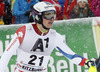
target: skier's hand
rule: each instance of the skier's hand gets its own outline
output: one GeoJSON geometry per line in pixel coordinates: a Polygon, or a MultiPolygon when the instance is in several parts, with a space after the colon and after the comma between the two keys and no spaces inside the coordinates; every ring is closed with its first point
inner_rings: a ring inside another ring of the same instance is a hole
{"type": "Polygon", "coordinates": [[[86,60],[85,65],[89,67],[94,66],[96,67],[98,72],[100,72],[100,56],[98,59],[94,58],[93,58],[90,60],[86,60]]]}
{"type": "Polygon", "coordinates": [[[96,66],[96,60],[98,59],[95,58],[90,59],[92,60],[86,60],[85,65],[85,66],[89,67],[94,66],[96,66]]]}

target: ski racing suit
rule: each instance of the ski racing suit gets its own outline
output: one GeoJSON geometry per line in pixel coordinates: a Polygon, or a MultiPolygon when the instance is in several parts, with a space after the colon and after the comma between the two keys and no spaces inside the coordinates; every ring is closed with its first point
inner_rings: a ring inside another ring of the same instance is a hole
{"type": "Polygon", "coordinates": [[[54,48],[57,48],[61,53],[75,64],[82,66],[84,66],[84,64],[87,59],[84,58],[72,51],[65,42],[64,38],[60,34],[55,31],[56,30],[50,29],[48,32],[44,33],[43,33],[38,29],[37,24],[30,24],[23,26],[18,29],[14,35],[10,43],[6,49],[0,60],[0,72],[4,72],[7,66],[12,55],[16,52],[17,52],[17,60],[15,68],[15,71],[13,72],[47,72],[47,66],[49,59],[49,57],[54,48]]]}

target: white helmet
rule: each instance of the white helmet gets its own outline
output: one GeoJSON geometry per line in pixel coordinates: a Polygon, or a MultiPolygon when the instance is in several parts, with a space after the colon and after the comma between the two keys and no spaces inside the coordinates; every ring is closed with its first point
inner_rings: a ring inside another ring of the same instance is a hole
{"type": "Polygon", "coordinates": [[[39,2],[33,6],[33,14],[32,15],[33,15],[33,17],[34,18],[36,23],[42,24],[43,26],[45,25],[43,25],[43,19],[42,19],[42,15],[44,18],[49,19],[53,17],[53,18],[56,18],[56,10],[55,7],[51,3],[48,2],[39,2]],[[50,15],[47,16],[47,13],[46,12],[51,13],[50,15]],[[51,15],[52,14],[52,15],[51,15]]]}
{"type": "Polygon", "coordinates": [[[41,13],[42,12],[51,10],[55,10],[56,11],[54,6],[50,3],[48,2],[37,2],[39,3],[35,4],[33,8],[37,11],[41,13]]]}

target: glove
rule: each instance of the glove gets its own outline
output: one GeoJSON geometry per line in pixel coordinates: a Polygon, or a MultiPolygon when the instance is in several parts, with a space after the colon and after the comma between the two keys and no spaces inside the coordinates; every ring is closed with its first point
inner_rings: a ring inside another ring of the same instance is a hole
{"type": "Polygon", "coordinates": [[[25,12],[25,16],[29,16],[31,14],[29,13],[33,11],[31,10],[25,12]]]}
{"type": "Polygon", "coordinates": [[[86,60],[85,62],[85,66],[89,67],[94,66],[96,66],[96,60],[97,59],[93,58],[90,60],[86,60]]]}
{"type": "Polygon", "coordinates": [[[99,72],[100,72],[100,57],[99,59],[93,58],[90,60],[86,60],[85,65],[89,67],[94,66],[96,67],[99,72]]]}

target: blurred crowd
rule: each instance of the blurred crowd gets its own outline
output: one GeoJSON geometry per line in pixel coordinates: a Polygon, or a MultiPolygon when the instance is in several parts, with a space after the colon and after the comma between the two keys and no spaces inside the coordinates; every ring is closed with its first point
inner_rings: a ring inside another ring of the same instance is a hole
{"type": "Polygon", "coordinates": [[[100,0],[0,0],[0,25],[18,24],[22,24],[27,23],[34,22],[34,18],[33,20],[34,17],[32,15],[32,9],[33,5],[37,3],[38,2],[43,1],[52,3],[56,9],[57,14],[56,16],[56,20],[61,20],[78,18],[93,17],[99,17],[100,15],[100,0]]]}

